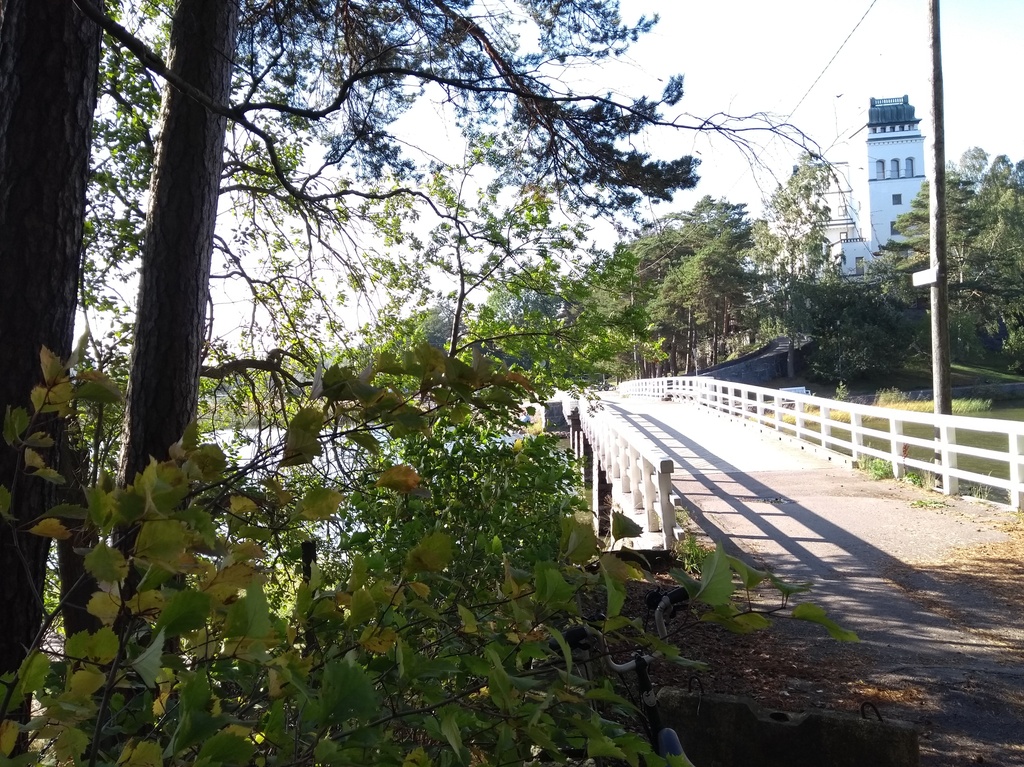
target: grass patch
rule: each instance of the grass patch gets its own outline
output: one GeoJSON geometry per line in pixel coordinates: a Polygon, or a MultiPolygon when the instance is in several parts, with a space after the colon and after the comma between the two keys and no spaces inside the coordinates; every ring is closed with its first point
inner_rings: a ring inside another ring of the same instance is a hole
{"type": "MultiPolygon", "coordinates": [[[[879,390],[876,394],[874,406],[918,412],[934,412],[934,400],[911,400],[905,392],[898,389],[890,388],[879,390]]],[[[991,410],[992,406],[992,400],[979,398],[957,398],[952,400],[952,413],[960,415],[991,410]]]]}
{"type": "Polygon", "coordinates": [[[930,509],[948,507],[949,505],[946,501],[940,500],[924,499],[920,499],[914,501],[910,504],[912,508],[925,508],[930,509]]]}
{"type": "Polygon", "coordinates": [[[692,533],[686,533],[682,539],[676,542],[675,550],[678,559],[677,566],[692,575],[699,576],[705,560],[715,549],[702,542],[692,533]]]}

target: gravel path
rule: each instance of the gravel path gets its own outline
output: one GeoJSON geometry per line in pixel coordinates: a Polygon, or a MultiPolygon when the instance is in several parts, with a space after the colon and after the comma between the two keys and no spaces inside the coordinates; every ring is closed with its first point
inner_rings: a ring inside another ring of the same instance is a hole
{"type": "MultiPolygon", "coordinates": [[[[721,540],[788,579],[814,581],[813,598],[862,640],[852,651],[873,685],[916,691],[906,701],[893,703],[887,715],[912,721],[921,728],[922,766],[933,767],[973,764],[1024,766],[1024,636],[1019,603],[986,587],[983,580],[949,576],[949,568],[936,567],[968,548],[1005,543],[1008,535],[999,528],[1013,517],[1006,509],[942,496],[895,481],[874,481],[839,457],[815,454],[756,427],[685,404],[625,400],[607,403],[657,442],[677,463],[674,485],[697,526],[714,540],[721,540]]],[[[823,664],[850,654],[851,645],[837,651],[835,642],[808,633],[807,627],[792,620],[782,628],[823,664]]],[[[1024,583],[1020,559],[999,564],[1019,572],[1024,583]]]]}

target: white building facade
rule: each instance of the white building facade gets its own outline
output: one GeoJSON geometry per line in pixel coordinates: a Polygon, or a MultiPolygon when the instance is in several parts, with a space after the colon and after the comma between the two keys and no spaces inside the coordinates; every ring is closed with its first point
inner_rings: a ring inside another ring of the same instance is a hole
{"type": "Polygon", "coordinates": [[[918,193],[925,178],[924,139],[919,128],[920,122],[907,96],[897,98],[871,99],[867,126],[868,182],[869,212],[863,221],[853,195],[849,167],[845,162],[835,165],[835,178],[827,200],[832,217],[828,227],[828,236],[832,253],[846,274],[863,274],[867,264],[890,239],[902,239],[895,231],[895,222],[898,216],[909,211],[911,203],[918,193]]]}

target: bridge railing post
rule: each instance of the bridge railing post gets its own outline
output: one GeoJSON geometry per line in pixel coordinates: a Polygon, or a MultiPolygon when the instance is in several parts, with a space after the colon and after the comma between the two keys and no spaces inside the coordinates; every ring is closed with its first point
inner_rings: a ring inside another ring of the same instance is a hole
{"type": "Polygon", "coordinates": [[[676,520],[674,499],[672,493],[672,486],[671,479],[674,468],[674,463],[671,459],[665,458],[659,462],[657,469],[658,503],[662,524],[663,540],[666,551],[671,551],[676,540],[675,533],[676,520]]]}
{"type": "Polygon", "coordinates": [[[644,509],[643,490],[643,475],[642,460],[638,450],[633,445],[628,445],[629,458],[630,462],[630,470],[629,492],[631,492],[633,511],[644,509]]]}
{"type": "Polygon", "coordinates": [[[938,427],[939,451],[941,459],[942,492],[947,495],[956,495],[959,490],[959,479],[952,474],[950,470],[958,468],[958,454],[955,448],[957,431],[956,427],[943,422],[938,427]]]}
{"type": "Polygon", "coordinates": [[[863,453],[864,440],[863,425],[863,415],[859,412],[851,413],[851,459],[859,465],[860,458],[863,453]]]}
{"type": "Polygon", "coordinates": [[[642,471],[642,488],[644,508],[647,518],[647,529],[652,532],[660,532],[662,528],[661,523],[660,510],[657,503],[656,486],[654,478],[655,466],[645,457],[640,460],[642,471]]]}
{"type": "Polygon", "coordinates": [[[905,421],[894,417],[890,422],[890,448],[893,476],[898,479],[903,478],[906,473],[906,468],[904,450],[906,443],[901,439],[905,433],[905,421]]]}
{"type": "Polygon", "coordinates": [[[1011,485],[1009,491],[1009,504],[1019,510],[1024,510],[1024,467],[1022,467],[1022,459],[1024,459],[1024,434],[1018,433],[1010,433],[1008,446],[1009,458],[1009,475],[1011,485]]]}

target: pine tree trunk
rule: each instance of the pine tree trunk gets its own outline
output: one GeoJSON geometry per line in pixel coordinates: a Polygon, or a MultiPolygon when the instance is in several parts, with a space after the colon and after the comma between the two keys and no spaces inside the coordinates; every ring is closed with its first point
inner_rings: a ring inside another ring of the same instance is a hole
{"type": "MultiPolygon", "coordinates": [[[[130,484],[151,458],[166,459],[170,446],[178,440],[196,413],[200,366],[204,344],[211,260],[227,121],[168,85],[163,96],[160,135],[150,189],[150,204],[143,252],[136,325],[126,409],[119,479],[122,484],[130,484]]],[[[218,103],[228,103],[235,46],[238,8],[234,0],[179,0],[172,21],[169,68],[218,103]]]]}
{"type": "MultiPolygon", "coordinates": [[[[39,348],[44,345],[63,358],[69,356],[73,343],[92,118],[95,105],[100,31],[67,0],[4,0],[0,12],[0,203],[0,329],[4,364],[0,382],[0,415],[10,406],[29,409],[29,392],[40,380],[39,348]]],[[[0,635],[0,673],[16,670],[39,630],[42,616],[42,594],[49,549],[49,539],[15,532],[13,526],[0,522],[0,610],[5,626],[0,635]]],[[[13,491],[12,512],[19,524],[35,518],[55,502],[54,486],[21,473],[18,454],[4,443],[0,445],[0,483],[13,491]]],[[[45,458],[60,471],[59,450],[47,450],[45,458]]],[[[52,417],[46,427],[60,440],[60,422],[52,417]]]]}

